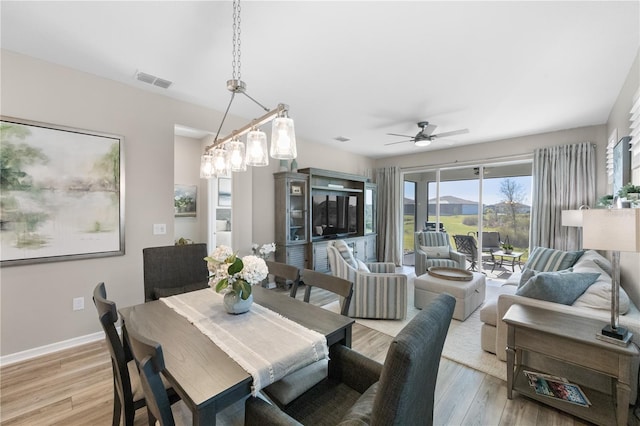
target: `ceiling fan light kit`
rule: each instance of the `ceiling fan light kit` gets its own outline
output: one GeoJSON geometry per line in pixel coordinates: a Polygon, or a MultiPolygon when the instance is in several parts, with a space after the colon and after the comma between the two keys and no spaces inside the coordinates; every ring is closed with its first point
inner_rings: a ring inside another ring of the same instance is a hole
{"type": "Polygon", "coordinates": [[[271,157],[278,159],[293,159],[297,157],[296,142],[293,120],[288,117],[288,105],[280,104],[274,109],[270,110],[246,93],[247,86],[245,82],[241,80],[240,23],[240,0],[233,0],[233,45],[232,78],[227,81],[227,88],[232,94],[212,144],[206,147],[201,158],[200,178],[210,178],[218,176],[228,176],[231,171],[239,172],[246,171],[246,166],[268,166],[267,142],[266,134],[257,128],[273,120],[272,133],[271,157]],[[266,114],[224,137],[218,138],[234,98],[237,93],[244,95],[266,111],[266,114]],[[247,145],[245,150],[245,144],[238,139],[247,133],[247,145]]]}

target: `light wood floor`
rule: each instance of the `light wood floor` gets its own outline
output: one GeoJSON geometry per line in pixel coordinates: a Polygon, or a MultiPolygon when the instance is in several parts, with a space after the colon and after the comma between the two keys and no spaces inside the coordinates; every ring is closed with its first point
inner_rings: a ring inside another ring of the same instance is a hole
{"type": "MultiPolygon", "coordinates": [[[[111,425],[113,392],[110,359],[104,341],[99,341],[24,362],[13,364],[0,369],[0,424],[4,426],[15,425],[111,425]]],[[[443,358],[441,362],[437,380],[434,422],[439,425],[589,425],[580,420],[522,397],[506,400],[506,382],[443,358]]],[[[382,363],[392,337],[355,323],[353,330],[353,348],[382,363]]],[[[241,403],[233,411],[224,412],[217,424],[242,425],[241,403]]],[[[145,410],[137,410],[135,425],[145,425],[147,421],[145,410]]],[[[323,304],[332,299],[324,295],[313,295],[311,303],[323,304]]],[[[189,416],[182,405],[182,417],[189,416]]],[[[298,298],[302,297],[303,291],[299,291],[298,298]]]]}

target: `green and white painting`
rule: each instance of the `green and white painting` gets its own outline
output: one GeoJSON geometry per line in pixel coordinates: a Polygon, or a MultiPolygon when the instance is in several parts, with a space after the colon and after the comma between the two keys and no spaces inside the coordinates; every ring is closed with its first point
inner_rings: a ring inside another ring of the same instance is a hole
{"type": "Polygon", "coordinates": [[[124,254],[124,213],[122,137],[5,117],[1,117],[0,125],[0,259],[3,266],[124,254]]]}

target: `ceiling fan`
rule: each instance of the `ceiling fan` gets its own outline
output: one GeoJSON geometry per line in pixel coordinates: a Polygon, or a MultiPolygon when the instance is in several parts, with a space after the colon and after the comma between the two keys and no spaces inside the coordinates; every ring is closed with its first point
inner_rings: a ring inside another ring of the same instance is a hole
{"type": "Polygon", "coordinates": [[[417,146],[422,147],[428,146],[431,142],[437,138],[441,138],[451,136],[469,133],[469,129],[463,129],[435,134],[433,134],[438,125],[431,124],[427,121],[421,121],[417,123],[420,130],[415,136],[391,133],[387,133],[387,135],[406,137],[411,139],[384,144],[387,145],[392,145],[401,143],[412,142],[417,146]]]}

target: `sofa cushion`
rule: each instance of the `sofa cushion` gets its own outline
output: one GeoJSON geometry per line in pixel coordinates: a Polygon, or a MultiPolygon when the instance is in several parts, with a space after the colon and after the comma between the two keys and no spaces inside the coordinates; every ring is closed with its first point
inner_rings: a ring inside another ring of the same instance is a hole
{"type": "Polygon", "coordinates": [[[584,293],[586,289],[596,281],[600,274],[596,273],[586,273],[566,272],[541,272],[536,274],[517,290],[516,295],[568,305],[572,305],[577,298],[584,293]]]}
{"type": "MultiPolygon", "coordinates": [[[[584,260],[580,260],[573,268],[575,272],[585,273],[600,273],[599,277],[573,304],[574,307],[583,307],[607,311],[611,309],[611,290],[612,285],[611,278],[598,264],[603,262],[600,259],[592,258],[584,260]],[[600,260],[597,264],[596,260],[600,260]]],[[[619,310],[620,314],[626,314],[630,307],[630,301],[628,295],[621,286],[619,294],[619,310]]]]}
{"type": "Polygon", "coordinates": [[[450,259],[450,250],[449,246],[420,246],[420,249],[426,253],[428,258],[445,259],[450,259]]]}
{"type": "Polygon", "coordinates": [[[584,252],[585,251],[565,251],[548,248],[539,247],[535,247],[531,253],[525,265],[526,268],[542,272],[557,271],[566,269],[574,265],[584,252]]]}
{"type": "Polygon", "coordinates": [[[612,266],[610,261],[594,250],[588,250],[577,260],[576,265],[590,260],[600,267],[600,269],[610,276],[612,275],[612,266]]]}

